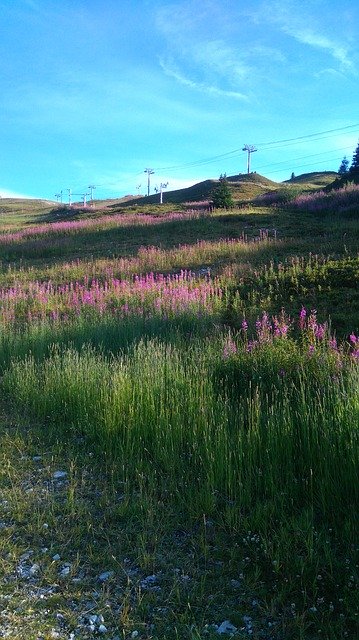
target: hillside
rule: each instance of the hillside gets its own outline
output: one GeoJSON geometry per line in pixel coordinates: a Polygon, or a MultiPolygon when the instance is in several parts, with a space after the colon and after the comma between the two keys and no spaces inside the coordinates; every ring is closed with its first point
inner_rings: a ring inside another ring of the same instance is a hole
{"type": "MultiPolygon", "coordinates": [[[[241,174],[227,177],[231,189],[233,194],[233,198],[236,204],[240,204],[246,202],[259,195],[272,189],[278,188],[278,184],[257,173],[241,174]]],[[[179,203],[205,201],[210,200],[212,191],[219,181],[218,179],[208,179],[186,188],[170,191],[163,192],[163,201],[167,203],[179,203]]],[[[133,205],[134,203],[138,205],[157,204],[160,198],[159,194],[151,194],[153,195],[138,198],[134,197],[126,202],[122,202],[121,205],[133,205]]]]}
{"type": "MultiPolygon", "coordinates": [[[[182,210],[189,203],[210,202],[212,191],[219,181],[215,179],[208,179],[186,188],[163,192],[163,204],[160,208],[160,197],[158,193],[139,197],[132,194],[117,198],[95,200],[84,209],[80,203],[74,203],[71,215],[71,219],[81,218],[86,211],[86,216],[95,217],[105,210],[114,212],[133,207],[157,205],[163,213],[170,206],[177,205],[176,209],[182,210]]],[[[239,174],[227,177],[234,201],[236,206],[249,203],[259,196],[270,193],[284,193],[289,189],[296,187],[296,192],[303,191],[311,191],[325,188],[338,178],[338,174],[329,171],[302,174],[284,182],[275,182],[258,173],[239,174]]],[[[49,222],[69,218],[69,210],[67,205],[39,199],[29,199],[5,198],[0,200],[0,213],[2,220],[2,226],[13,228],[24,223],[30,224],[38,221],[49,222]]]]}
{"type": "Polygon", "coordinates": [[[338,176],[337,172],[328,171],[323,172],[317,172],[305,173],[285,181],[283,184],[296,185],[300,185],[307,189],[311,189],[322,188],[327,186],[333,182],[338,176]]]}
{"type": "MultiPolygon", "coordinates": [[[[332,183],[338,177],[336,172],[316,172],[303,174],[294,178],[281,183],[273,181],[258,173],[243,174],[239,174],[227,177],[229,185],[235,205],[239,206],[247,203],[264,194],[275,191],[284,191],[290,187],[295,186],[304,191],[310,191],[323,188],[332,183]]],[[[187,188],[163,192],[163,203],[182,204],[189,202],[198,202],[211,200],[211,193],[220,180],[217,179],[208,179],[187,188]]],[[[129,196],[108,205],[110,207],[116,209],[120,206],[138,206],[158,204],[160,197],[158,193],[149,196],[141,197],[129,196]]]]}
{"type": "MultiPolygon", "coordinates": [[[[38,201],[4,201],[0,221],[0,570],[0,636],[25,640],[29,638],[175,640],[216,640],[221,636],[270,640],[357,638],[357,600],[355,590],[357,570],[358,459],[359,265],[358,245],[359,187],[326,194],[315,192],[277,206],[275,196],[308,190],[312,175],[296,185],[274,183],[257,174],[230,177],[230,185],[239,194],[268,193],[262,204],[200,213],[180,203],[121,207],[111,199],[85,209],[38,201]]],[[[201,197],[214,180],[196,186],[201,197]]]]}

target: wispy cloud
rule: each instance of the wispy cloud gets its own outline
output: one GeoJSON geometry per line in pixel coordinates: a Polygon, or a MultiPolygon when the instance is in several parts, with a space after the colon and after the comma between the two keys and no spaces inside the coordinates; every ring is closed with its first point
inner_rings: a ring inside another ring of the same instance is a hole
{"type": "Polygon", "coordinates": [[[181,84],[197,91],[215,96],[222,96],[248,101],[248,97],[246,95],[239,92],[229,90],[225,90],[213,85],[208,85],[202,82],[197,82],[185,76],[169,62],[162,59],[160,59],[160,65],[163,70],[168,76],[172,77],[181,84]]]}
{"type": "Polygon", "coordinates": [[[328,53],[333,58],[339,62],[341,66],[347,70],[354,70],[354,65],[350,55],[350,50],[349,43],[346,44],[345,34],[341,33],[340,40],[332,35],[328,16],[328,24],[326,21],[326,7],[323,2],[323,12],[318,11],[318,5],[315,12],[313,5],[306,6],[304,3],[299,13],[297,5],[290,1],[275,0],[271,2],[267,2],[262,7],[260,11],[256,13],[256,18],[263,21],[263,15],[266,21],[279,27],[282,32],[290,36],[301,43],[328,53]],[[321,20],[317,19],[320,14],[321,20]]]}
{"type": "Polygon", "coordinates": [[[218,4],[207,0],[203,0],[200,9],[197,3],[187,1],[162,7],[157,13],[156,25],[158,30],[164,38],[166,50],[160,57],[160,65],[167,75],[172,77],[180,83],[198,91],[213,95],[224,96],[241,100],[246,99],[246,94],[243,89],[253,70],[246,62],[239,48],[228,43],[225,38],[227,23],[220,14],[218,4]],[[215,29],[216,37],[210,36],[215,29]]]}

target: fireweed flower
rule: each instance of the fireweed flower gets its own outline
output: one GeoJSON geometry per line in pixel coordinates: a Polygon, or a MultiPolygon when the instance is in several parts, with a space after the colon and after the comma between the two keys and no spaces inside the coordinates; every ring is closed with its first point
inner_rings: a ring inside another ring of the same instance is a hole
{"type": "Polygon", "coordinates": [[[313,333],[316,331],[317,325],[317,316],[316,318],[317,311],[315,310],[311,310],[310,316],[309,316],[307,324],[309,330],[310,329],[313,333]]]}
{"type": "Polygon", "coordinates": [[[303,330],[305,326],[306,319],[307,313],[306,309],[302,306],[299,317],[299,326],[301,330],[303,330]]]}
{"type": "Polygon", "coordinates": [[[251,353],[257,346],[258,345],[258,341],[254,340],[249,340],[247,345],[246,348],[247,353],[251,353]]]}
{"type": "Polygon", "coordinates": [[[248,323],[244,318],[242,321],[241,327],[244,332],[246,332],[248,328],[248,323]]]}
{"type": "Polygon", "coordinates": [[[230,338],[228,338],[224,346],[223,350],[223,354],[222,354],[224,359],[228,359],[231,355],[235,355],[237,352],[237,347],[233,340],[230,338]]]}
{"type": "Polygon", "coordinates": [[[324,337],[326,332],[326,328],[325,324],[320,324],[316,326],[314,333],[315,337],[319,340],[322,340],[324,337]]]}

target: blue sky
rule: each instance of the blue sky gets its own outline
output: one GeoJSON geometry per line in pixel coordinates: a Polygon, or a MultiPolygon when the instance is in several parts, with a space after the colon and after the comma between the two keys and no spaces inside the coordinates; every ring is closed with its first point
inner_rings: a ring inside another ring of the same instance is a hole
{"type": "Polygon", "coordinates": [[[258,151],[252,155],[252,169],[278,182],[296,174],[319,170],[337,170],[343,155],[351,159],[359,138],[359,9],[357,0],[339,4],[333,0],[216,0],[70,0],[0,0],[0,66],[1,88],[0,113],[0,195],[22,195],[52,199],[59,191],[83,194],[92,183],[98,198],[147,192],[145,168],[155,169],[150,190],[164,181],[173,189],[225,173],[232,175],[246,171],[246,154],[242,150],[244,144],[255,144],[258,151]]]}

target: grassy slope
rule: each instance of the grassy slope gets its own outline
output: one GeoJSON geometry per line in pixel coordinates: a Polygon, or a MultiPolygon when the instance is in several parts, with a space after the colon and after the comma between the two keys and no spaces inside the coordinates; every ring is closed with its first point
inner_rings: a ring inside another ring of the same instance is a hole
{"type": "MultiPolygon", "coordinates": [[[[346,549],[346,565],[339,535],[323,527],[313,532],[310,513],[299,516],[294,530],[280,541],[276,537],[277,526],[273,522],[273,535],[261,537],[244,522],[231,528],[228,522],[205,517],[185,519],[142,477],[137,493],[129,500],[124,486],[116,482],[116,472],[109,460],[96,458],[83,437],[60,433],[48,418],[44,426],[26,416],[21,418],[4,405],[0,481],[2,486],[0,554],[3,610],[0,626],[15,638],[67,638],[73,629],[79,638],[95,638],[101,619],[90,630],[90,615],[103,615],[111,639],[117,634],[159,640],[178,638],[193,640],[218,637],[209,625],[228,619],[241,630],[239,636],[278,640],[355,637],[354,549],[346,549]],[[53,474],[57,469],[68,471],[64,481],[54,481],[53,474]],[[115,572],[103,583],[98,575],[109,568],[115,572]],[[301,610],[302,601],[310,601],[313,611],[301,610]],[[69,577],[58,574],[69,563],[69,577]],[[57,552],[61,560],[52,560],[57,552]]],[[[227,268],[237,273],[232,295],[240,291],[242,309],[229,305],[224,320],[235,327],[244,312],[255,317],[263,307],[275,314],[284,306],[290,313],[297,313],[302,304],[317,308],[320,321],[331,315],[334,328],[342,335],[359,328],[358,263],[358,219],[352,217],[318,216],[293,212],[258,208],[144,228],[112,226],[48,239],[36,238],[1,248],[3,264],[0,272],[2,287],[25,278],[65,282],[69,279],[63,263],[80,257],[85,269],[100,277],[111,256],[136,256],[141,246],[161,246],[164,252],[185,243],[194,247],[198,239],[215,240],[225,237],[240,237],[242,232],[257,235],[260,228],[276,229],[280,241],[246,254],[236,260],[220,254],[208,264],[189,263],[185,252],[179,252],[180,265],[174,256],[169,269],[209,267],[220,274],[227,268]]],[[[3,230],[34,225],[53,214],[28,203],[28,209],[16,208],[3,213],[3,230]]],[[[311,176],[304,189],[316,183],[311,176]]]]}

